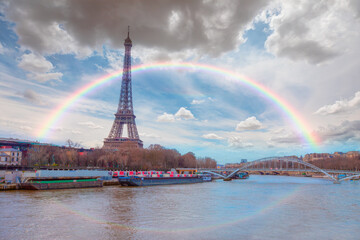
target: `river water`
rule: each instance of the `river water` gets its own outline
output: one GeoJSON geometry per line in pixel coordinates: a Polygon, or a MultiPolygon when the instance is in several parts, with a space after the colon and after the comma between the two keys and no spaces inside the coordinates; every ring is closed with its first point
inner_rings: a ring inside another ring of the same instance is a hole
{"type": "Polygon", "coordinates": [[[359,181],[336,184],[324,179],[278,176],[251,176],[246,180],[237,180],[226,182],[219,180],[214,182],[188,185],[176,185],[132,188],[115,186],[99,188],[40,191],[9,191],[0,193],[0,239],[262,239],[360,239],[360,185],[359,181]]]}

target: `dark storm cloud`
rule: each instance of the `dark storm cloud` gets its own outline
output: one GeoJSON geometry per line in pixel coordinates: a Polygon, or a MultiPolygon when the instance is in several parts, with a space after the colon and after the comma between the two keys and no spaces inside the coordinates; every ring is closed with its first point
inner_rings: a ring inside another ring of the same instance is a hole
{"type": "Polygon", "coordinates": [[[99,0],[78,0],[74,1],[64,0],[51,1],[47,0],[14,0],[6,2],[4,10],[6,18],[16,23],[15,30],[19,38],[20,44],[34,51],[45,54],[58,53],[73,53],[85,56],[89,55],[94,48],[101,48],[102,44],[108,43],[113,47],[118,48],[122,47],[128,24],[131,26],[131,35],[137,44],[147,47],[153,47],[170,51],[180,51],[190,49],[196,50],[201,54],[207,54],[215,56],[235,48],[241,41],[242,33],[246,27],[262,9],[266,6],[268,1],[262,0],[245,0],[241,1],[233,0],[211,1],[183,0],[174,1],[162,0],[109,0],[105,1],[99,0]]]}

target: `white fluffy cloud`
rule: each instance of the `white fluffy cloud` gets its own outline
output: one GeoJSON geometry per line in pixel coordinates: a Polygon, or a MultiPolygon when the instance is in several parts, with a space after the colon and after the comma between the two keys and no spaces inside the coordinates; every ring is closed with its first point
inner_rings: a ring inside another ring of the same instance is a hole
{"type": "Polygon", "coordinates": [[[29,53],[31,54],[24,54],[21,59],[21,60],[18,65],[21,68],[30,72],[38,72],[43,73],[48,72],[53,69],[53,67],[52,63],[48,61],[42,56],[33,54],[34,53],[29,53]]]}
{"type": "Polygon", "coordinates": [[[256,130],[261,128],[262,126],[262,124],[257,120],[255,116],[253,116],[246,119],[247,120],[241,121],[241,122],[237,124],[236,129],[237,131],[252,130],[256,130]]]}
{"type": "Polygon", "coordinates": [[[54,67],[51,62],[47,61],[43,56],[37,54],[29,53],[30,54],[25,54],[22,56],[20,61],[18,65],[21,68],[29,72],[28,77],[32,79],[36,80],[40,82],[45,82],[51,80],[56,80],[60,81],[63,74],[59,72],[50,72],[52,71],[54,67]]]}
{"type": "Polygon", "coordinates": [[[156,121],[159,122],[175,122],[175,120],[179,120],[183,119],[185,120],[194,119],[194,117],[190,110],[185,109],[187,108],[182,107],[175,113],[177,114],[169,114],[165,112],[162,115],[158,116],[156,121]]]}
{"type": "Polygon", "coordinates": [[[326,105],[318,109],[315,113],[325,115],[336,114],[351,111],[353,111],[359,108],[360,106],[360,91],[358,91],[357,93],[356,91],[354,98],[353,98],[349,100],[340,100],[331,105],[326,105]]]}
{"type": "Polygon", "coordinates": [[[218,134],[212,133],[208,133],[210,134],[206,134],[202,135],[203,138],[208,139],[213,139],[220,140],[224,139],[223,137],[216,135],[218,134]]]}
{"type": "Polygon", "coordinates": [[[228,143],[230,147],[239,149],[246,148],[250,148],[254,146],[253,144],[248,142],[244,142],[240,137],[233,136],[228,139],[228,143]]]}
{"type": "Polygon", "coordinates": [[[157,117],[157,121],[160,122],[175,122],[175,118],[173,114],[169,114],[165,112],[166,113],[164,113],[161,115],[157,117]]]}
{"type": "Polygon", "coordinates": [[[190,119],[194,119],[194,117],[190,110],[185,109],[187,108],[181,107],[177,112],[175,115],[176,118],[188,120],[190,119]]]}

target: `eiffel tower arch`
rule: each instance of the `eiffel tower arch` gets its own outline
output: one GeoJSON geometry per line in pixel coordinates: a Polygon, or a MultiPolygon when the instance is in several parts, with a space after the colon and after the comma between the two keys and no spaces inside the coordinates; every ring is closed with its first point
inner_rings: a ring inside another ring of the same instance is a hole
{"type": "Polygon", "coordinates": [[[128,30],[128,35],[124,42],[125,50],[122,81],[120,97],[117,111],[115,114],[115,119],[109,134],[107,138],[104,139],[103,149],[113,150],[120,149],[125,147],[133,147],[142,148],[144,143],[140,140],[135,121],[136,116],[134,114],[132,98],[131,70],[131,52],[132,42],[129,36],[129,28],[128,30]]]}

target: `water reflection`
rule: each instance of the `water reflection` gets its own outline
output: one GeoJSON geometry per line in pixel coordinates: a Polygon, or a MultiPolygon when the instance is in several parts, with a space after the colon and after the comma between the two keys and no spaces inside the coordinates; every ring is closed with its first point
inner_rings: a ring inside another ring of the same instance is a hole
{"type": "Polygon", "coordinates": [[[220,181],[202,184],[131,188],[114,186],[97,189],[38,191],[24,191],[4,192],[0,194],[0,203],[2,207],[0,222],[1,237],[5,239],[111,239],[176,239],[180,238],[219,239],[245,238],[252,239],[314,239],[318,238],[331,239],[355,239],[359,233],[360,209],[358,197],[360,193],[360,185],[356,183],[333,184],[329,181],[322,179],[269,176],[252,176],[247,180],[240,180],[229,182],[220,181]]]}

